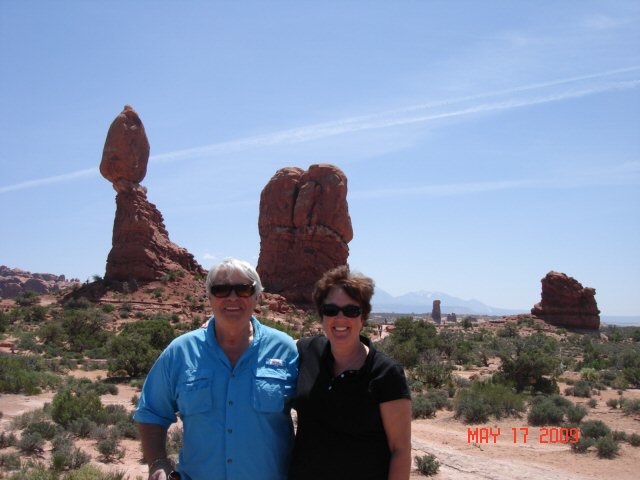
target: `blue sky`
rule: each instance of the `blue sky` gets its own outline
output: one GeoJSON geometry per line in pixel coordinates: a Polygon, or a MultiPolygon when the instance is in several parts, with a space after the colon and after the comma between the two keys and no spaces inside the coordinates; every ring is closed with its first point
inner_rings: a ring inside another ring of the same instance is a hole
{"type": "Polygon", "coordinates": [[[395,295],[418,290],[439,291],[503,308],[528,309],[540,299],[540,279],[551,270],[562,271],[597,290],[596,300],[604,315],[640,315],[640,4],[635,1],[422,1],[126,2],[1,0],[0,5],[0,224],[2,228],[1,265],[82,278],[104,273],[115,211],[115,191],[97,172],[108,127],[126,103],[134,107],[144,123],[152,150],[145,181],[149,199],[161,210],[172,240],[192,252],[205,268],[230,255],[256,263],[259,254],[258,215],[259,193],[278,168],[332,162],[347,174],[354,239],[350,244],[350,266],[374,277],[379,287],[395,295]]]}

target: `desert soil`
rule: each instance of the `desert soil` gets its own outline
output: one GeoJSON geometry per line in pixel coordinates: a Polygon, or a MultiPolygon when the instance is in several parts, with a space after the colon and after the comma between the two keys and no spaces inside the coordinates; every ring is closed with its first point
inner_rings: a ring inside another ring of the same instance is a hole
{"type": "MultiPolygon", "coordinates": [[[[495,442],[490,438],[488,442],[476,443],[468,439],[468,428],[474,429],[476,425],[468,426],[454,419],[451,411],[439,411],[434,419],[416,420],[412,423],[412,456],[434,454],[441,464],[439,473],[432,478],[439,480],[454,479],[538,480],[635,479],[640,461],[640,450],[622,442],[619,456],[613,460],[599,459],[594,451],[583,454],[574,454],[568,445],[557,443],[541,443],[541,428],[527,426],[526,418],[516,419],[505,419],[478,426],[492,428],[494,433],[500,428],[500,435],[495,442]],[[528,428],[527,442],[523,442],[523,428],[528,428]],[[518,437],[514,444],[512,428],[516,430],[518,437]]],[[[93,462],[105,470],[123,472],[132,480],[138,476],[147,479],[147,466],[141,463],[141,452],[138,442],[124,439],[121,444],[127,453],[122,460],[109,464],[98,463],[93,440],[81,440],[76,445],[93,455],[93,462]]],[[[628,433],[640,433],[640,417],[626,416],[618,409],[614,410],[605,405],[607,400],[618,396],[617,391],[607,390],[596,396],[598,406],[590,410],[586,419],[602,420],[613,430],[622,430],[628,433]]],[[[22,413],[40,408],[54,396],[52,392],[35,396],[0,395],[0,411],[4,414],[0,420],[0,431],[6,431],[12,418],[22,413]]],[[[118,395],[106,395],[102,397],[103,404],[118,404],[133,409],[131,400],[138,390],[126,385],[119,385],[118,395]]],[[[106,377],[106,371],[75,371],[70,374],[77,376],[84,376],[93,380],[106,377]]],[[[626,398],[640,398],[640,390],[628,390],[623,393],[626,398]]],[[[424,477],[414,470],[410,479],[416,480],[424,477]]],[[[568,397],[574,402],[586,404],[586,399],[568,397]]],[[[41,460],[48,461],[47,451],[41,460]]],[[[474,372],[458,372],[466,376],[474,372]]]]}

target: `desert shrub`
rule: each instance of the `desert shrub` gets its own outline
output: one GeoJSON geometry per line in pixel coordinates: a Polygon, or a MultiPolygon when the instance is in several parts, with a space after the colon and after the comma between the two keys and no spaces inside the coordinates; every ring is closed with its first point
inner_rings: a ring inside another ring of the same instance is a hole
{"type": "Polygon", "coordinates": [[[574,423],[580,423],[587,414],[586,408],[580,405],[571,405],[566,411],[567,418],[569,422],[574,423]]]}
{"type": "Polygon", "coordinates": [[[119,371],[123,371],[130,376],[137,376],[148,372],[160,353],[175,337],[175,332],[167,320],[148,319],[127,324],[118,336],[112,339],[109,345],[110,356],[108,364],[109,373],[113,374],[119,371]]]}
{"type": "Polygon", "coordinates": [[[595,444],[595,440],[593,438],[580,436],[577,442],[570,445],[574,453],[586,453],[589,447],[593,446],[595,444]]]}
{"type": "Polygon", "coordinates": [[[4,432],[0,432],[0,449],[3,449],[11,446],[15,446],[17,442],[17,438],[13,432],[6,432],[2,431],[4,432]]]}
{"type": "Polygon", "coordinates": [[[634,433],[632,433],[627,439],[628,443],[633,446],[636,447],[640,446],[640,434],[634,433]]]}
{"type": "Polygon", "coordinates": [[[612,431],[612,437],[616,442],[625,441],[627,440],[627,436],[626,432],[617,430],[612,431]]]}
{"type": "Polygon", "coordinates": [[[80,438],[85,438],[89,437],[93,429],[97,424],[93,421],[84,417],[82,418],[73,419],[66,427],[67,430],[80,438]]]}
{"type": "Polygon", "coordinates": [[[497,331],[497,336],[504,338],[514,338],[519,336],[517,323],[509,322],[505,324],[505,326],[497,331]]]}
{"type": "Polygon", "coordinates": [[[89,437],[95,440],[103,440],[109,437],[109,432],[110,434],[109,428],[105,425],[99,424],[101,425],[95,424],[91,430],[89,437]]]}
{"type": "Polygon", "coordinates": [[[16,445],[19,450],[27,454],[37,454],[42,453],[45,441],[41,434],[36,432],[23,432],[22,436],[18,441],[16,445]]]}
{"type": "Polygon", "coordinates": [[[606,405],[613,409],[615,409],[618,407],[619,401],[617,398],[611,398],[606,401],[606,405]]]}
{"type": "Polygon", "coordinates": [[[412,418],[416,419],[419,418],[429,418],[434,417],[437,410],[436,406],[426,395],[418,394],[412,398],[412,418]]]}
{"type": "Polygon", "coordinates": [[[47,421],[42,421],[29,424],[24,431],[26,433],[39,433],[44,439],[49,440],[53,439],[58,431],[57,425],[47,421]]]}
{"type": "Polygon", "coordinates": [[[597,439],[595,445],[599,458],[606,458],[611,459],[618,455],[619,449],[619,444],[613,439],[611,435],[607,435],[597,439]]]}
{"type": "Polygon", "coordinates": [[[167,440],[167,453],[170,455],[178,453],[182,447],[183,443],[183,432],[182,428],[176,427],[171,429],[168,433],[167,440]]]}
{"type": "Polygon", "coordinates": [[[596,408],[597,404],[597,400],[592,398],[588,400],[587,405],[591,408],[596,408]]]}
{"type": "Polygon", "coordinates": [[[438,354],[435,350],[429,350],[421,354],[420,363],[411,369],[408,376],[411,383],[421,388],[427,387],[432,388],[439,388],[445,385],[451,381],[451,374],[453,367],[450,362],[442,361],[438,354]]]}
{"type": "Polygon", "coordinates": [[[103,304],[101,307],[101,308],[103,312],[108,314],[113,312],[115,310],[115,306],[112,304],[103,304]]]}
{"type": "Polygon", "coordinates": [[[557,356],[558,344],[557,340],[540,333],[536,333],[527,337],[522,338],[518,337],[515,341],[513,351],[502,351],[498,354],[502,362],[500,373],[495,376],[495,380],[505,383],[513,383],[519,392],[525,389],[548,394],[556,393],[558,388],[554,378],[559,371],[559,360],[557,356]]]}
{"type": "Polygon", "coordinates": [[[71,470],[75,470],[88,463],[91,459],[90,455],[78,448],[74,447],[72,439],[65,435],[65,436],[56,436],[52,442],[51,466],[53,470],[60,471],[67,469],[71,470]]]}
{"type": "Polygon", "coordinates": [[[21,464],[19,455],[15,454],[0,454],[0,467],[6,470],[18,470],[21,468],[21,464]]]}
{"type": "Polygon", "coordinates": [[[597,439],[604,436],[609,435],[611,431],[608,426],[601,421],[597,420],[590,420],[582,423],[580,427],[580,432],[581,436],[597,439]]]}
{"type": "Polygon", "coordinates": [[[20,294],[14,298],[15,302],[22,307],[28,307],[39,303],[40,299],[38,294],[32,291],[27,291],[21,294],[20,294]]]}
{"type": "Polygon", "coordinates": [[[46,371],[46,365],[42,358],[35,356],[27,356],[15,355],[11,356],[0,354],[0,393],[22,393],[28,395],[32,395],[39,394],[43,388],[59,386],[60,380],[57,376],[46,371]]]}
{"type": "Polygon", "coordinates": [[[45,404],[44,408],[28,411],[13,418],[11,422],[11,428],[15,430],[22,430],[27,429],[29,425],[33,423],[47,421],[48,419],[46,411],[45,413],[45,408],[48,404],[45,404]]]}
{"type": "Polygon", "coordinates": [[[551,425],[558,425],[562,423],[565,412],[563,408],[555,405],[552,401],[544,401],[538,402],[532,405],[528,413],[527,419],[529,424],[534,426],[551,425]]]}
{"type": "Polygon", "coordinates": [[[591,386],[588,381],[583,380],[579,380],[574,384],[573,389],[573,396],[585,398],[591,397],[591,386]]]}
{"type": "Polygon", "coordinates": [[[507,416],[518,416],[525,408],[523,397],[505,385],[488,382],[475,382],[470,389],[459,390],[454,402],[454,418],[460,418],[461,416],[466,423],[482,423],[487,421],[490,415],[500,418],[507,416]]]}
{"type": "Polygon", "coordinates": [[[397,319],[394,324],[395,328],[391,334],[379,343],[380,349],[396,360],[407,368],[410,368],[417,365],[420,358],[421,354],[431,349],[435,349],[437,333],[435,327],[431,324],[423,320],[414,321],[411,317],[402,317],[397,319]]]}
{"type": "Polygon", "coordinates": [[[108,340],[113,335],[105,329],[109,322],[109,317],[99,309],[90,306],[90,308],[74,309],[64,309],[63,316],[61,323],[62,327],[67,337],[67,344],[70,351],[86,353],[91,350],[95,351],[95,354],[104,358],[104,348],[108,340]]]}
{"type": "Polygon", "coordinates": [[[120,448],[117,439],[113,437],[108,437],[107,439],[101,440],[97,443],[96,447],[105,462],[111,462],[115,460],[118,460],[124,457],[125,453],[124,449],[120,448]]]}
{"type": "Polygon", "coordinates": [[[93,392],[83,392],[80,396],[68,388],[54,395],[52,403],[51,417],[57,423],[65,427],[69,426],[72,422],[78,419],[85,418],[97,422],[103,414],[103,407],[98,395],[93,392]]]}
{"type": "Polygon", "coordinates": [[[623,413],[627,415],[636,414],[640,413],[640,399],[620,399],[620,405],[623,413]]]}
{"type": "Polygon", "coordinates": [[[131,403],[134,407],[138,407],[137,406],[139,402],[140,398],[138,394],[134,394],[131,399],[131,403]]]}
{"type": "Polygon", "coordinates": [[[415,461],[417,469],[421,474],[427,476],[431,476],[437,474],[440,464],[434,455],[430,454],[427,454],[422,456],[416,456],[415,461]]]}

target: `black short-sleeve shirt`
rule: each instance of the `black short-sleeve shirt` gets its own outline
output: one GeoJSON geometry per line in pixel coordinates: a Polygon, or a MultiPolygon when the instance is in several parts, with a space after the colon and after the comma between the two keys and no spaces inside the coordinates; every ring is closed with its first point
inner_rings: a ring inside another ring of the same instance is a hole
{"type": "Polygon", "coordinates": [[[298,340],[299,372],[296,397],[294,405],[298,415],[298,423],[289,480],[347,480],[387,480],[390,454],[380,412],[380,403],[410,397],[410,393],[402,367],[389,357],[375,350],[367,338],[361,336],[361,341],[369,347],[369,353],[362,368],[358,370],[348,371],[334,378],[333,373],[334,361],[329,343],[326,337],[319,336],[298,340]]]}

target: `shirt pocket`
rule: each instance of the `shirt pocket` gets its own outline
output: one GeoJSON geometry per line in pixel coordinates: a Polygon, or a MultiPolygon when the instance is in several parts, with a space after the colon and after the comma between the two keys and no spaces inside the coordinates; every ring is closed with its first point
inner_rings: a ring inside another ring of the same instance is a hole
{"type": "Polygon", "coordinates": [[[211,370],[190,370],[186,371],[181,381],[178,391],[177,405],[180,413],[183,417],[204,413],[212,409],[212,393],[213,375],[211,370]]]}
{"type": "Polygon", "coordinates": [[[265,367],[259,367],[256,371],[255,380],[253,386],[253,406],[256,411],[275,413],[284,411],[285,401],[291,394],[293,387],[291,377],[285,368],[278,369],[265,367]]]}

